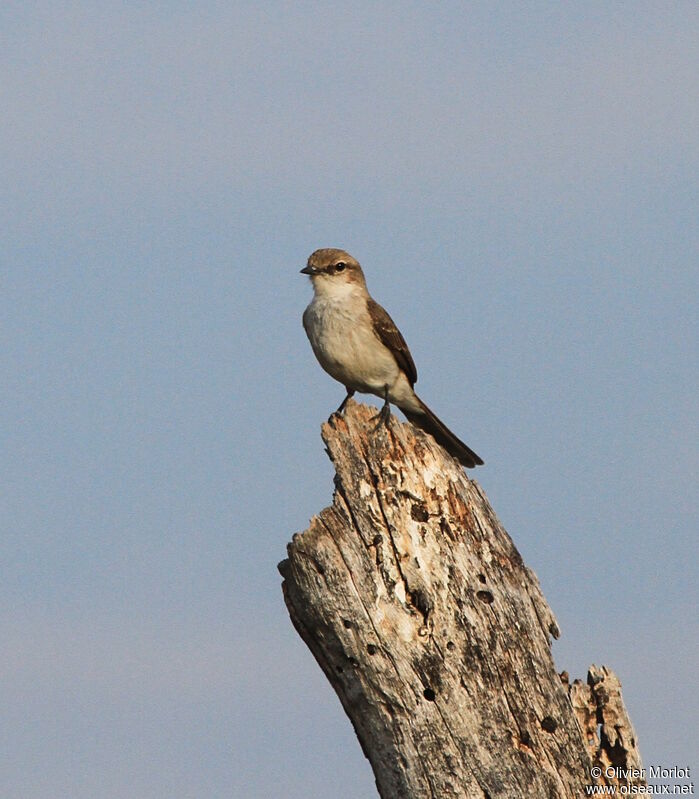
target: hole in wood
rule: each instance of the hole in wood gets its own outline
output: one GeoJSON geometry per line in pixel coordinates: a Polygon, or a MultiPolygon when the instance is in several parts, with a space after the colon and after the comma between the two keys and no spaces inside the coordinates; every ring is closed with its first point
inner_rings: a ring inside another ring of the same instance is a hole
{"type": "Polygon", "coordinates": [[[423,692],[423,696],[429,701],[434,702],[436,697],[436,695],[434,691],[430,688],[425,688],[423,692]]]}
{"type": "Polygon", "coordinates": [[[410,593],[407,597],[409,602],[420,612],[424,619],[425,623],[427,622],[431,609],[431,603],[427,594],[419,589],[410,593]]]}
{"type": "Polygon", "coordinates": [[[478,579],[481,583],[485,584],[486,582],[486,578],[484,574],[480,574],[478,575],[478,579]]]}
{"type": "Polygon", "coordinates": [[[550,716],[545,716],[541,721],[541,727],[546,731],[552,734],[556,730],[558,725],[556,721],[550,716]]]}
{"type": "Polygon", "coordinates": [[[455,645],[452,641],[448,641],[446,646],[449,651],[453,651],[455,649],[455,645]]]}
{"type": "Polygon", "coordinates": [[[476,595],[483,603],[491,604],[494,600],[493,594],[489,591],[483,590],[479,590],[476,595]]]}
{"type": "Polygon", "coordinates": [[[368,644],[367,646],[367,650],[368,654],[373,656],[377,651],[377,647],[373,644],[368,644]]]}
{"type": "Polygon", "coordinates": [[[344,620],[343,621],[343,625],[344,623],[345,628],[350,629],[352,626],[352,622],[346,619],[344,620]]]}

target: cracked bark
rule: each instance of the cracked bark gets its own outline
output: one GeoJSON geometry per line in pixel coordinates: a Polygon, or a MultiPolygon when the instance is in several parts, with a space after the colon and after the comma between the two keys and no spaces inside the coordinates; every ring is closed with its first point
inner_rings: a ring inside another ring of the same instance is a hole
{"type": "MultiPolygon", "coordinates": [[[[372,767],[380,796],[388,799],[448,798],[584,797],[592,766],[641,767],[635,737],[622,703],[619,682],[610,670],[591,668],[587,686],[576,680],[572,686],[555,672],[549,636],[558,637],[558,627],[534,573],[528,569],[479,486],[429,436],[392,418],[388,427],[373,431],[372,409],[350,401],[344,417],[332,416],[321,431],[336,470],[334,499],[288,547],[288,558],[279,565],[285,601],[292,621],[338,695],[372,767]]],[[[598,782],[626,784],[623,779],[603,777],[598,782]]]]}

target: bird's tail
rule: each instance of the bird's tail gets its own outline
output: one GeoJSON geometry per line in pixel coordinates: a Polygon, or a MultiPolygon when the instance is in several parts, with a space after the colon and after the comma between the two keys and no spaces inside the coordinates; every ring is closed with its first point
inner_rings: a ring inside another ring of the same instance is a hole
{"type": "Polygon", "coordinates": [[[418,402],[420,410],[413,408],[400,408],[411,423],[433,436],[433,438],[453,456],[461,462],[464,467],[472,468],[478,465],[483,465],[483,460],[465,444],[453,434],[425,404],[415,395],[418,402]]]}

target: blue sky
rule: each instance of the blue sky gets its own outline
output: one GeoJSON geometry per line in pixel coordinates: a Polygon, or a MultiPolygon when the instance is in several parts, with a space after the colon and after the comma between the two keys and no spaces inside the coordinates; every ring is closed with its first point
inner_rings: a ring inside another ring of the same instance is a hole
{"type": "Polygon", "coordinates": [[[418,367],[420,394],[487,462],[475,475],[528,563],[536,572],[564,633],[553,649],[558,667],[583,678],[589,663],[608,664],[619,673],[646,765],[685,765],[695,759],[697,639],[696,522],[698,17],[695,3],[265,3],[36,3],[4,3],[0,12],[0,207],[2,211],[2,545],[0,690],[4,710],[0,794],[11,799],[266,797],[351,799],[372,796],[372,775],[337,701],[287,619],[276,570],[288,539],[331,499],[332,477],[318,427],[344,393],[316,364],[299,323],[311,289],[298,271],[317,246],[343,246],[363,263],[371,290],[402,328],[418,367]]]}

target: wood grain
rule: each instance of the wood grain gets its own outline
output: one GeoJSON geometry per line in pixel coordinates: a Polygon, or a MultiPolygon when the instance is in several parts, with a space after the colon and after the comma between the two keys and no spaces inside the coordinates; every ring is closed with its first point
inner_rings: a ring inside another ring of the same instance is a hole
{"type": "MultiPolygon", "coordinates": [[[[333,503],[313,518],[307,531],[293,536],[287,559],[280,564],[285,601],[292,621],[338,695],[374,772],[379,795],[385,799],[554,797],[580,799],[590,781],[594,730],[583,717],[598,700],[572,687],[557,674],[551,654],[551,637],[558,637],[558,627],[534,573],[528,569],[478,484],[429,436],[392,418],[388,427],[374,430],[373,409],[350,401],[344,417],[332,416],[321,431],[336,472],[333,503]]],[[[637,757],[634,734],[624,734],[622,744],[637,757]]]]}

